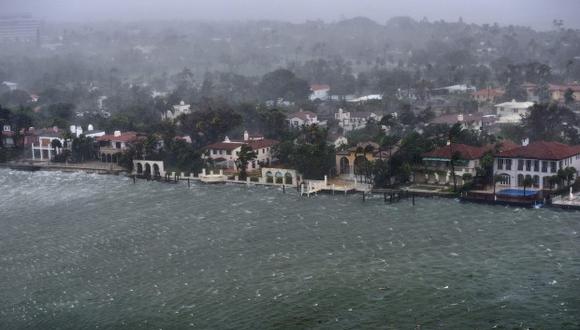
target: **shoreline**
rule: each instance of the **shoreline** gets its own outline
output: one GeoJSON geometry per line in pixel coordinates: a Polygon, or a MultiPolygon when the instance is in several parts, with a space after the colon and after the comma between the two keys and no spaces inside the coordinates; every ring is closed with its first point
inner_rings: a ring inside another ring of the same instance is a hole
{"type": "MultiPolygon", "coordinates": [[[[4,168],[13,170],[34,172],[39,171],[70,173],[75,173],[82,172],[90,174],[94,173],[104,175],[113,175],[117,176],[124,175],[129,178],[133,178],[135,183],[137,179],[169,183],[177,183],[181,181],[187,181],[189,186],[190,181],[201,182],[200,178],[193,175],[186,177],[179,175],[169,176],[166,178],[150,179],[140,178],[135,175],[130,173],[124,168],[108,166],[95,166],[95,164],[64,164],[52,163],[14,162],[12,163],[0,163],[0,168],[4,168]]],[[[413,190],[402,188],[397,190],[413,197],[428,198],[434,198],[436,197],[449,199],[455,197],[459,198],[461,202],[499,206],[521,207],[534,208],[533,204],[526,203],[506,202],[492,202],[484,200],[476,200],[468,198],[462,198],[449,193],[440,193],[428,191],[413,190]]],[[[228,180],[220,183],[225,184],[256,186],[267,186],[281,189],[285,192],[288,189],[292,189],[296,188],[300,195],[300,188],[294,185],[287,185],[272,183],[250,181],[228,180]]],[[[370,194],[375,200],[374,196],[379,196],[383,193],[373,193],[373,189],[368,191],[355,189],[337,189],[334,191],[326,189],[321,189],[310,194],[317,195],[318,193],[333,194],[337,193],[347,195],[361,194],[364,202],[370,194]]],[[[545,203],[542,208],[556,209],[575,212],[580,210],[580,205],[576,205],[568,203],[545,203]]],[[[310,197],[310,195],[304,194],[304,196],[310,197]]]]}

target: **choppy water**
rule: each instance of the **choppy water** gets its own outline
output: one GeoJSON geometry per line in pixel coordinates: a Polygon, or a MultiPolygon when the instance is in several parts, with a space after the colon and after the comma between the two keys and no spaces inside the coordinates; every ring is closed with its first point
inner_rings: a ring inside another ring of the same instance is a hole
{"type": "Polygon", "coordinates": [[[127,178],[84,174],[30,173],[0,170],[0,329],[35,328],[39,329],[136,328],[256,329],[287,328],[359,329],[363,328],[410,329],[482,329],[501,328],[580,329],[580,213],[484,206],[439,199],[418,199],[415,208],[407,201],[389,206],[378,199],[363,204],[359,196],[321,196],[302,200],[292,190],[285,194],[274,188],[234,186],[173,185],[139,181],[134,185],[127,178]]]}

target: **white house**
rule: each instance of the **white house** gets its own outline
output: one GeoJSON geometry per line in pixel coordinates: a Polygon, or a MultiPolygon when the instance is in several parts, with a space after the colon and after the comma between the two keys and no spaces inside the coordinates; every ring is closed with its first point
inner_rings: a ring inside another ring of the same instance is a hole
{"type": "Polygon", "coordinates": [[[345,133],[350,131],[364,128],[370,120],[380,121],[382,119],[382,115],[379,115],[373,112],[350,112],[339,109],[337,113],[335,113],[334,117],[338,121],[338,125],[342,128],[345,133]]]}
{"type": "Polygon", "coordinates": [[[82,126],[78,125],[71,125],[70,128],[70,132],[77,137],[80,137],[80,135],[83,135],[87,137],[95,138],[100,137],[106,135],[106,132],[103,130],[95,130],[92,124],[87,125],[87,131],[83,130],[82,126]]]}
{"type": "Polygon", "coordinates": [[[40,159],[41,161],[50,160],[56,155],[61,154],[65,146],[65,140],[62,136],[61,132],[57,127],[53,127],[55,128],[49,129],[41,130],[36,133],[37,137],[37,143],[31,143],[32,160],[40,159]],[[53,148],[52,144],[54,140],[58,141],[61,147],[53,148]]]}
{"type": "Polygon", "coordinates": [[[328,134],[328,143],[334,145],[335,149],[339,149],[344,146],[348,146],[348,140],[344,135],[336,134],[328,134]]]}
{"type": "Polygon", "coordinates": [[[290,127],[298,127],[314,125],[314,124],[321,125],[326,124],[319,121],[317,116],[315,113],[308,111],[300,111],[295,113],[290,114],[287,119],[289,123],[290,127]]]}
{"type": "Polygon", "coordinates": [[[571,146],[556,142],[551,142],[539,141],[529,144],[524,143],[524,145],[510,150],[504,151],[495,156],[494,169],[494,174],[499,175],[501,179],[499,184],[513,188],[523,186],[523,180],[527,177],[532,178],[534,183],[533,187],[539,189],[550,189],[550,177],[557,175],[558,170],[568,167],[573,167],[580,170],[580,146],[571,146]]]}
{"type": "Polygon", "coordinates": [[[501,124],[506,123],[517,123],[521,122],[522,116],[528,113],[530,107],[531,107],[535,104],[532,102],[518,102],[512,99],[512,101],[499,104],[495,105],[497,113],[498,120],[497,122],[501,124]]]}
{"type": "Polygon", "coordinates": [[[248,164],[247,169],[249,171],[260,169],[260,164],[269,165],[272,161],[272,148],[279,143],[276,140],[266,139],[262,136],[250,136],[246,130],[244,133],[243,140],[231,140],[227,137],[225,137],[224,141],[208,145],[204,149],[207,153],[202,157],[205,159],[210,159],[227,169],[238,170],[237,162],[239,154],[243,145],[249,145],[255,153],[257,157],[248,164]]]}
{"type": "Polygon", "coordinates": [[[177,105],[173,105],[173,111],[169,110],[166,113],[162,114],[162,120],[168,120],[172,121],[182,115],[191,113],[191,105],[187,104],[186,105],[184,101],[182,101],[177,105]]]}
{"type": "Polygon", "coordinates": [[[310,97],[309,97],[311,101],[319,100],[323,101],[328,99],[329,97],[330,87],[329,85],[319,84],[314,84],[310,86],[311,93],[310,97]]]}

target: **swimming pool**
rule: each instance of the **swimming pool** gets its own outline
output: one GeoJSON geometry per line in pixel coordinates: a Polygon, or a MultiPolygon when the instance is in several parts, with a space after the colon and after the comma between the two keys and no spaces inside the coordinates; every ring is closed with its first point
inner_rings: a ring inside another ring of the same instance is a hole
{"type": "Polygon", "coordinates": [[[539,192],[538,191],[530,189],[526,189],[524,195],[524,190],[522,189],[502,189],[504,190],[500,190],[497,194],[499,195],[515,197],[533,196],[537,194],[539,192]]]}

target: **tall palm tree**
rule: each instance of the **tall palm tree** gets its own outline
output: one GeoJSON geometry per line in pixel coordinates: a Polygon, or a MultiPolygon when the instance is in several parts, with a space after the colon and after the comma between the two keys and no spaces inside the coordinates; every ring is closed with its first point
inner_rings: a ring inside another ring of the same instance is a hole
{"type": "Polygon", "coordinates": [[[239,168],[240,172],[240,179],[242,180],[246,180],[247,176],[247,167],[249,162],[257,157],[257,153],[248,145],[244,144],[241,148],[239,153],[238,158],[236,161],[236,166],[239,168]]]}
{"type": "Polygon", "coordinates": [[[460,155],[454,150],[454,143],[459,137],[463,131],[463,126],[459,123],[455,123],[450,129],[448,133],[448,138],[451,157],[450,156],[450,161],[451,173],[453,181],[454,191],[457,191],[457,183],[455,171],[455,162],[460,159],[460,155]]]}

